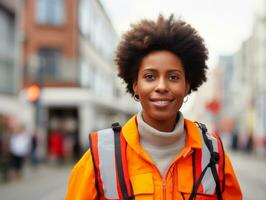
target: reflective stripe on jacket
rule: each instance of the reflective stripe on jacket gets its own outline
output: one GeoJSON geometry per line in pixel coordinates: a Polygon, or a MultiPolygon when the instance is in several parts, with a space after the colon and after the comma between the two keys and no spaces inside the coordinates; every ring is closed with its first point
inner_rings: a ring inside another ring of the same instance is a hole
{"type": "MultiPolygon", "coordinates": [[[[203,145],[201,135],[198,128],[193,123],[188,120],[185,120],[185,126],[187,133],[185,146],[180,153],[172,163],[167,172],[165,177],[162,176],[150,157],[140,145],[138,132],[136,122],[136,117],[134,116],[125,125],[122,130],[123,135],[127,143],[126,151],[128,168],[128,175],[130,179],[136,200],[161,199],[188,199],[191,193],[194,184],[193,175],[193,151],[202,150],[203,145]]],[[[95,186],[96,181],[95,180],[94,169],[90,150],[88,150],[82,158],[76,165],[73,170],[70,177],[68,190],[66,200],[82,200],[97,199],[97,190],[95,186]]],[[[242,199],[242,196],[239,185],[229,159],[225,153],[224,177],[225,176],[224,190],[222,194],[223,199],[228,200],[235,200],[242,199]]],[[[216,199],[215,195],[209,194],[211,195],[197,195],[197,199],[211,200],[216,199]]],[[[211,191],[212,189],[202,185],[202,189],[207,188],[211,191]]]]}

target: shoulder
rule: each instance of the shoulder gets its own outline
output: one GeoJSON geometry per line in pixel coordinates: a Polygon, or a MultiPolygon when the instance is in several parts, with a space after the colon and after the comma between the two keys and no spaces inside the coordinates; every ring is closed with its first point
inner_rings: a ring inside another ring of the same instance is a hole
{"type": "Polygon", "coordinates": [[[72,171],[69,178],[68,187],[66,198],[66,200],[79,199],[96,199],[97,193],[95,186],[95,178],[93,164],[90,149],[88,149],[82,157],[76,164],[72,170],[72,171]]]}
{"type": "Polygon", "coordinates": [[[231,161],[227,152],[225,152],[225,165],[224,169],[225,173],[225,189],[223,193],[223,198],[226,199],[242,200],[243,199],[241,190],[239,182],[232,165],[231,161]]]}
{"type": "Polygon", "coordinates": [[[92,163],[91,149],[89,148],[83,155],[80,159],[75,165],[73,169],[73,170],[77,170],[81,168],[87,168],[90,163],[92,163]]]}
{"type": "Polygon", "coordinates": [[[91,151],[92,150],[88,149],[77,163],[76,163],[71,172],[69,179],[70,183],[72,181],[76,182],[75,181],[82,179],[88,179],[89,177],[94,176],[94,170],[92,158],[91,153],[91,151]]]}

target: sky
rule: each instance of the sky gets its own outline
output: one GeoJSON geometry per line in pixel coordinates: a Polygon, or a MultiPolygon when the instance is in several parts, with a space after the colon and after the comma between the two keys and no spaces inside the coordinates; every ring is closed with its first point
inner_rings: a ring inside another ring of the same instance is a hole
{"type": "Polygon", "coordinates": [[[145,18],[152,19],[156,19],[160,13],[168,17],[172,12],[177,19],[179,17],[189,23],[198,30],[199,34],[204,38],[206,45],[209,50],[209,60],[208,62],[210,67],[216,65],[218,60],[218,55],[229,55],[236,52],[240,47],[242,42],[248,38],[252,31],[252,27],[256,12],[261,10],[262,0],[101,0],[101,1],[115,28],[119,36],[129,29],[131,24],[145,18]]]}

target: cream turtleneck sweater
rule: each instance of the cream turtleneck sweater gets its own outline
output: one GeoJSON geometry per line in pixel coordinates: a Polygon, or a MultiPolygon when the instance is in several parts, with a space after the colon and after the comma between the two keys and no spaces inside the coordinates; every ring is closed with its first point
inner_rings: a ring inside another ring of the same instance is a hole
{"type": "Polygon", "coordinates": [[[149,155],[152,159],[159,170],[164,177],[167,171],[171,164],[181,151],[185,145],[186,134],[184,127],[184,118],[181,112],[178,113],[178,120],[174,129],[172,132],[163,132],[156,129],[145,123],[142,116],[142,112],[139,112],[137,116],[138,129],[140,138],[140,144],[149,155]]]}

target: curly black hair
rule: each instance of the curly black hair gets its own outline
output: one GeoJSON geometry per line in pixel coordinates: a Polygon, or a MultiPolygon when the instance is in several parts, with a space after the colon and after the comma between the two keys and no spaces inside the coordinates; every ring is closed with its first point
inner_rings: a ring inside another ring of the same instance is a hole
{"type": "Polygon", "coordinates": [[[184,68],[186,81],[190,84],[190,93],[197,90],[200,85],[207,80],[206,75],[206,71],[208,68],[205,61],[208,59],[208,52],[203,39],[193,27],[187,23],[179,19],[175,20],[172,14],[167,20],[160,14],[157,21],[147,20],[141,20],[139,23],[131,25],[131,29],[123,35],[120,43],[118,46],[114,60],[118,67],[118,76],[122,78],[126,84],[127,90],[132,95],[134,95],[133,84],[137,79],[141,61],[146,55],[154,51],[163,50],[167,50],[175,54],[179,58],[180,58],[184,68]]]}

